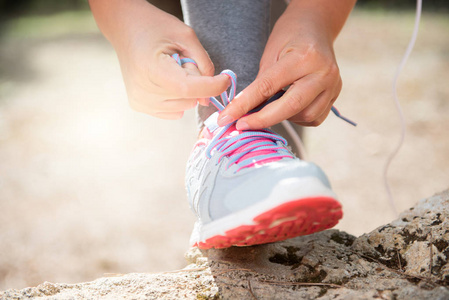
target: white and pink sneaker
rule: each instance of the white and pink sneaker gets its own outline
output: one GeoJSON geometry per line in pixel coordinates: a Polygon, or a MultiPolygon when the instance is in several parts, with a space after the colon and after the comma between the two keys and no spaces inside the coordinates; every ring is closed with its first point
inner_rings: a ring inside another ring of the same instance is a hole
{"type": "MultiPolygon", "coordinates": [[[[235,128],[235,122],[222,128],[217,125],[218,112],[209,117],[205,122],[205,126],[187,164],[186,177],[186,185],[190,206],[198,218],[191,236],[191,245],[204,249],[213,248],[224,248],[232,246],[248,246],[279,241],[324,230],[335,226],[342,217],[341,206],[331,188],[326,176],[320,168],[312,163],[301,160],[293,155],[287,147],[285,139],[268,129],[240,131],[235,128]]],[[[232,71],[227,70],[222,72],[230,77],[232,83],[230,93],[221,94],[223,105],[212,96],[211,101],[220,111],[232,101],[235,92],[236,76],[232,71]]]]}

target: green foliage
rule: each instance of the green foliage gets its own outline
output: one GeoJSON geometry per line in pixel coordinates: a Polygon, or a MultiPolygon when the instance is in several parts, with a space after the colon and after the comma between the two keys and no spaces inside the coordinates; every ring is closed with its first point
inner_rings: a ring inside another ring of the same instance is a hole
{"type": "Polygon", "coordinates": [[[13,0],[15,1],[7,0],[0,0],[0,15],[1,19],[14,17],[18,15],[28,14],[39,15],[45,15],[63,11],[83,10],[87,10],[89,8],[87,0],[13,0]]]}

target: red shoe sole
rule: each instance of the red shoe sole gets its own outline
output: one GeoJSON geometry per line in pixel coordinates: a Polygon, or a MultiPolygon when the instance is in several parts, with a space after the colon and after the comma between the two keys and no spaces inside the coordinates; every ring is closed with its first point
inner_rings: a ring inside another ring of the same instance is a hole
{"type": "Polygon", "coordinates": [[[217,235],[209,238],[205,241],[198,242],[193,245],[201,249],[219,248],[227,248],[233,246],[248,246],[275,242],[299,236],[306,235],[328,229],[336,225],[343,214],[341,208],[341,204],[333,198],[329,197],[311,197],[285,203],[257,216],[252,220],[256,223],[252,225],[243,225],[230,230],[223,235],[217,235]]]}

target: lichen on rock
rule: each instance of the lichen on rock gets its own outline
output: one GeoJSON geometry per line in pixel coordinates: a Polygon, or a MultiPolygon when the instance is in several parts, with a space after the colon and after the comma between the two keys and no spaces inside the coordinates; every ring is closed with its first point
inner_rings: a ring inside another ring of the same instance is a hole
{"type": "Polygon", "coordinates": [[[353,249],[367,256],[371,256],[389,267],[403,272],[408,275],[418,277],[427,277],[445,286],[449,281],[449,268],[448,264],[449,256],[449,191],[445,191],[427,199],[422,200],[414,207],[400,214],[399,218],[387,225],[379,227],[373,231],[358,238],[354,244],[353,249]]]}

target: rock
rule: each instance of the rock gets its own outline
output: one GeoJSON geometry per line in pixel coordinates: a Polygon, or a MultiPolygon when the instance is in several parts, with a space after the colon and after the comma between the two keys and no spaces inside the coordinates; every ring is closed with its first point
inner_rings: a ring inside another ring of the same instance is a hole
{"type": "Polygon", "coordinates": [[[46,282],[36,287],[19,290],[10,290],[0,293],[2,299],[20,299],[36,297],[51,299],[128,298],[137,299],[404,299],[449,299],[449,190],[420,202],[413,208],[401,214],[398,219],[358,238],[337,230],[329,230],[311,235],[276,243],[242,248],[236,247],[220,250],[207,250],[191,249],[185,256],[190,264],[184,269],[177,271],[153,274],[130,274],[114,277],[101,278],[91,282],[76,284],[55,284],[46,282]]]}
{"type": "Polygon", "coordinates": [[[371,232],[360,237],[355,241],[353,249],[362,254],[375,259],[387,266],[393,269],[403,271],[406,275],[415,276],[431,277],[435,281],[442,283],[449,281],[449,266],[447,265],[449,257],[449,190],[442,193],[421,201],[413,208],[402,213],[399,218],[388,225],[382,226],[371,232]]]}

